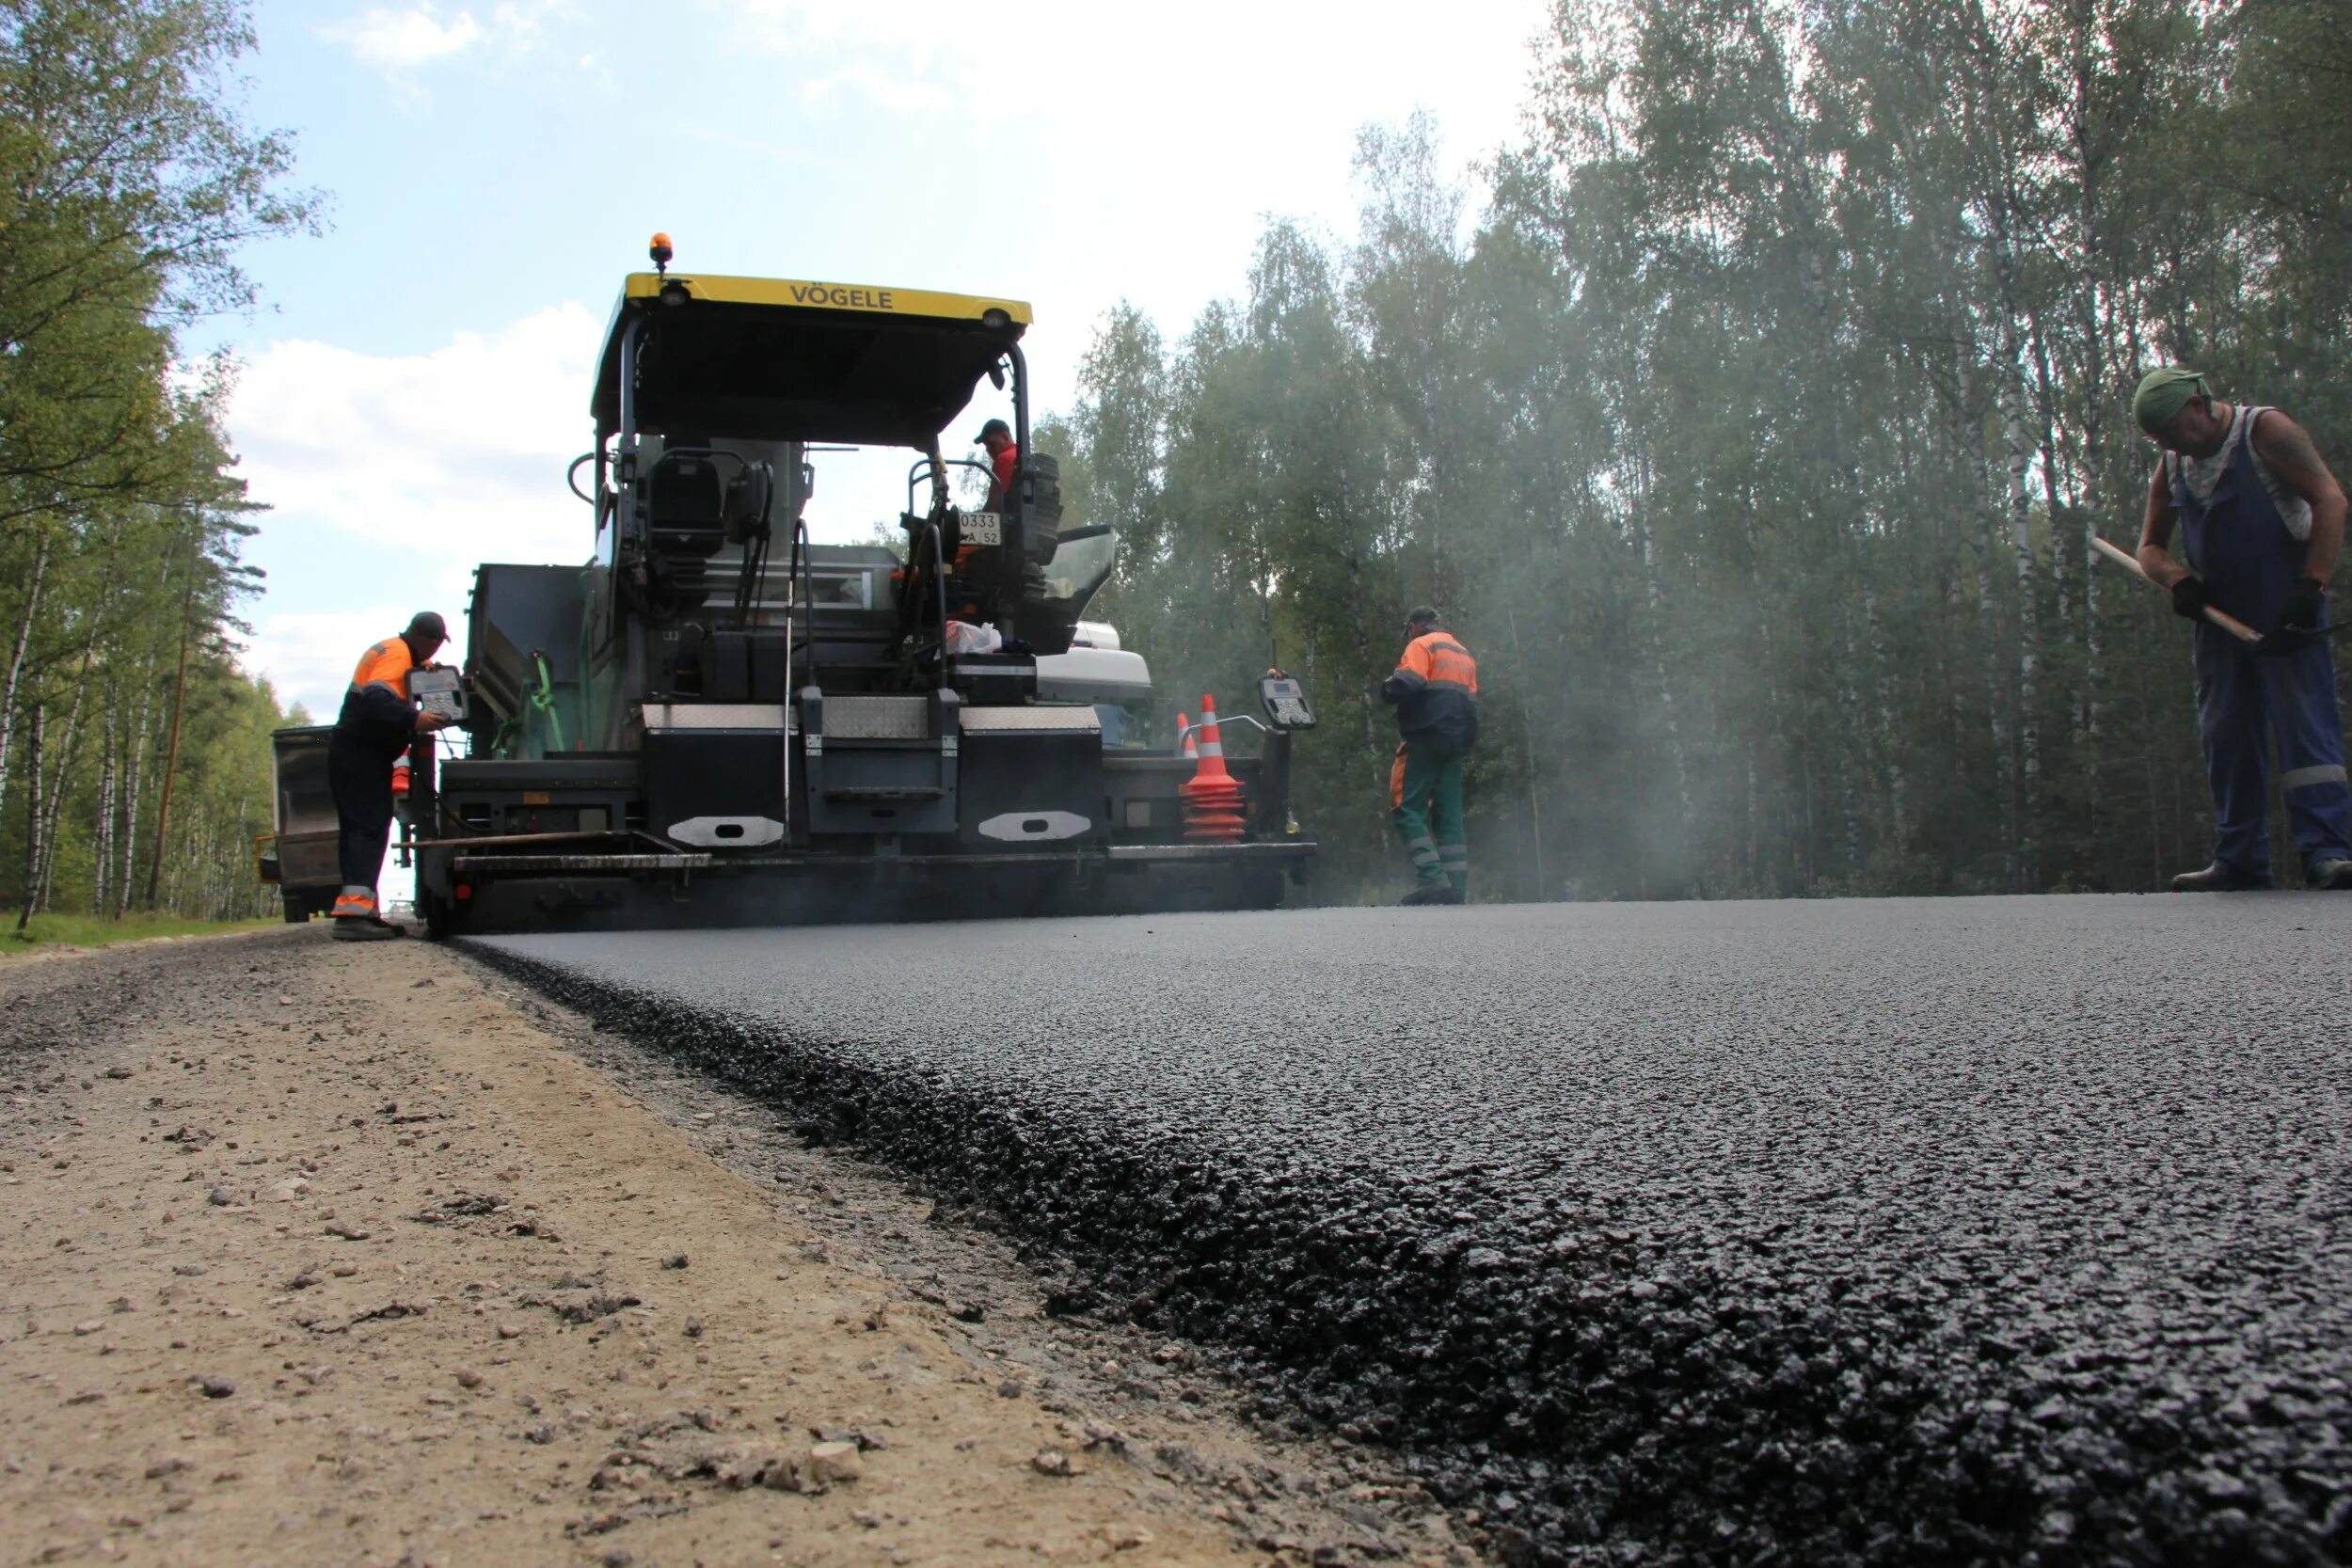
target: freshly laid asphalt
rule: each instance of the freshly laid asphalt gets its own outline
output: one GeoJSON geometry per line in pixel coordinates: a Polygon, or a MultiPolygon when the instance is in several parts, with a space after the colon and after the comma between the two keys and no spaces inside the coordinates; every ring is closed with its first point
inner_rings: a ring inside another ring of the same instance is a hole
{"type": "Polygon", "coordinates": [[[1119,1313],[1227,1346],[1281,1409],[1410,1451],[1438,1489],[1482,1513],[1505,1560],[1641,1563],[2340,1562],[2352,1552],[2352,896],[2256,895],[1502,907],[484,939],[475,950],[596,1017],[787,1105],[802,1123],[989,1209],[1076,1270],[1071,1307],[1119,1313]]]}

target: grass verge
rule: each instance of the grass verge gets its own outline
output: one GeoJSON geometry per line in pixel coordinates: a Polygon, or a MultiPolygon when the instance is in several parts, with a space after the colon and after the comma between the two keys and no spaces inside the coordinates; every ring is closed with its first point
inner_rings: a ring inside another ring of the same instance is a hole
{"type": "Polygon", "coordinates": [[[136,913],[113,921],[91,915],[43,913],[33,915],[25,929],[18,930],[16,911],[0,912],[0,955],[25,951],[35,947],[89,947],[158,937],[213,935],[261,928],[280,924],[275,917],[242,921],[214,921],[136,913]]]}

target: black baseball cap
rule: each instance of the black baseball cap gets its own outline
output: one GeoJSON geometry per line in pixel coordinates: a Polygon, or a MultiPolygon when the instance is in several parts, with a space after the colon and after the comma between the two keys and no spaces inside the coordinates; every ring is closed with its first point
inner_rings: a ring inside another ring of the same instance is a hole
{"type": "Polygon", "coordinates": [[[1423,605],[1413,609],[1406,617],[1407,625],[1434,625],[1438,623],[1440,619],[1439,613],[1434,607],[1423,605]]]}
{"type": "Polygon", "coordinates": [[[1009,438],[1011,432],[1006,421],[1000,419],[991,419],[985,422],[978,433],[973,439],[974,444],[983,443],[991,434],[1002,434],[1009,438]]]}
{"type": "Polygon", "coordinates": [[[426,610],[414,614],[403,636],[421,641],[448,641],[448,633],[446,624],[442,616],[437,612],[426,610]]]}

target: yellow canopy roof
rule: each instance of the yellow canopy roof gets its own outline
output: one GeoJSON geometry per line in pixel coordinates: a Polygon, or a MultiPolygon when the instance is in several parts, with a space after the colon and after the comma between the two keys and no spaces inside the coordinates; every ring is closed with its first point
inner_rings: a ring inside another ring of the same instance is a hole
{"type": "Polygon", "coordinates": [[[977,381],[1018,342],[1032,319],[1027,303],[873,285],[691,274],[628,274],[604,344],[591,409],[602,431],[618,428],[621,347],[632,325],[641,333],[635,406],[641,428],[699,438],[734,437],[922,446],[968,404],[977,381]]]}
{"type": "Polygon", "coordinates": [[[893,315],[983,322],[991,311],[1000,311],[1011,322],[1025,326],[1034,321],[1027,302],[905,289],[883,285],[675,273],[667,277],[643,272],[627,275],[624,299],[657,299],[667,284],[680,285],[694,301],[765,307],[886,312],[893,315]]]}

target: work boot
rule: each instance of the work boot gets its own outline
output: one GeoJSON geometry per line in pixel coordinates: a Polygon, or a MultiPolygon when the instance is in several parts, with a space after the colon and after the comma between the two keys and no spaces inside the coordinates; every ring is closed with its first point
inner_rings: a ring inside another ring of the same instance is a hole
{"type": "Polygon", "coordinates": [[[2330,858],[2314,862],[2310,868],[2306,880],[2311,890],[2352,891],[2352,860],[2330,858]]]}
{"type": "Polygon", "coordinates": [[[333,919],[332,940],[347,942],[373,942],[398,939],[405,934],[401,927],[366,917],[346,916],[333,919]]]}
{"type": "Polygon", "coordinates": [[[1462,903],[1462,897],[1448,881],[1438,881],[1419,884],[1401,900],[1402,906],[1412,907],[1456,905],[1462,903]]]}
{"type": "Polygon", "coordinates": [[[2267,889],[2271,885],[2268,879],[2253,878],[2233,866],[2217,861],[2202,870],[2177,875],[2171,879],[2170,887],[2173,892],[2191,893],[2244,891],[2267,889]]]}

